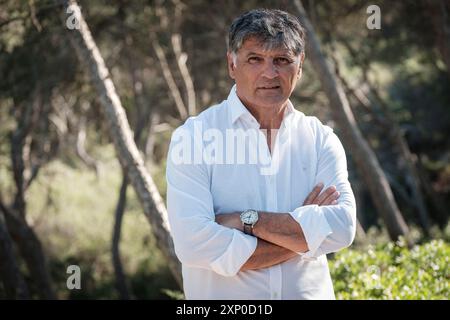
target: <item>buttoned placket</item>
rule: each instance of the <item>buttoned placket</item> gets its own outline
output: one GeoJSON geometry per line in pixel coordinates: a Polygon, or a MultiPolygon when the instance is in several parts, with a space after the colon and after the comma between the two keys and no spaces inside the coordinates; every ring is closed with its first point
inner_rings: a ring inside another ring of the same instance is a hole
{"type": "MultiPolygon", "coordinates": [[[[277,193],[277,186],[276,171],[264,176],[265,182],[265,193],[266,205],[267,211],[272,212],[278,212],[277,193]]],[[[280,263],[269,268],[269,277],[270,299],[273,300],[279,300],[282,298],[281,294],[282,286],[282,273],[280,263]]],[[[272,169],[273,161],[279,161],[279,140],[279,131],[275,138],[275,142],[273,146],[272,154],[270,154],[269,148],[266,142],[265,147],[267,147],[263,149],[266,154],[265,155],[270,161],[269,165],[272,169]]],[[[262,131],[259,131],[260,135],[259,139],[266,139],[266,137],[262,131]]]]}
{"type": "MultiPolygon", "coordinates": [[[[264,158],[269,159],[269,163],[265,166],[272,167],[273,163],[281,161],[280,156],[283,143],[286,138],[286,133],[288,128],[287,123],[290,113],[283,120],[279,130],[275,137],[275,142],[273,145],[272,155],[267,144],[268,143],[263,144],[263,148],[258,150],[260,152],[264,152],[264,158]]],[[[268,212],[279,212],[278,205],[277,181],[276,177],[277,170],[268,174],[264,175],[266,207],[268,212]]],[[[280,264],[278,264],[268,268],[269,274],[269,280],[270,300],[282,300],[282,269],[280,264]]],[[[261,139],[266,142],[267,139],[263,132],[260,130],[260,125],[252,115],[248,114],[242,119],[247,126],[258,130],[258,141],[261,139]]],[[[260,172],[264,172],[260,162],[258,164],[260,172]]],[[[276,164],[278,170],[280,163],[276,164]]],[[[250,143],[258,143],[257,141],[253,141],[250,143]]]]}

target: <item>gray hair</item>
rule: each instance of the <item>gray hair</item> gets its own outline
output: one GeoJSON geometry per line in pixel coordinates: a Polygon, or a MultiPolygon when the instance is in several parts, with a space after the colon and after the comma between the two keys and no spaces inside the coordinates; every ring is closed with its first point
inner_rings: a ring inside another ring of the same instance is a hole
{"type": "Polygon", "coordinates": [[[260,41],[265,50],[270,50],[282,47],[292,51],[296,55],[301,54],[305,49],[305,33],[304,29],[297,18],[290,14],[281,10],[261,9],[254,9],[243,14],[234,20],[229,29],[228,50],[230,52],[236,54],[246,40],[250,38],[254,38],[260,41]]]}

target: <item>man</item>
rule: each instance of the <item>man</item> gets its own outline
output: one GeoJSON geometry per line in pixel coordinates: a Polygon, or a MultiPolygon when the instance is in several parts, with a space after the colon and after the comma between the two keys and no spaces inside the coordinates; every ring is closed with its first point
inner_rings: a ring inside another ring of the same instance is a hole
{"type": "Polygon", "coordinates": [[[356,214],[355,201],[348,179],[345,153],[339,140],[329,127],[322,125],[318,119],[306,116],[293,108],[289,98],[302,74],[305,47],[304,30],[296,18],[282,10],[251,10],[237,18],[230,27],[227,57],[229,73],[236,83],[226,100],[189,119],[173,133],[167,161],[167,202],[169,217],[176,253],[182,263],[185,297],[189,299],[335,299],[326,256],[350,245],[354,239],[356,214]],[[235,146],[240,150],[235,155],[235,146]]]}

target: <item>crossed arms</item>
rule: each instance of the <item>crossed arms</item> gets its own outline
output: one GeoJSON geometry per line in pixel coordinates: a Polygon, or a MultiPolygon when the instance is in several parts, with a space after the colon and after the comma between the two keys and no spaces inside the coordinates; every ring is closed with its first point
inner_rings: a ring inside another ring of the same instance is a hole
{"type": "MultiPolygon", "coordinates": [[[[286,261],[298,255],[298,252],[304,253],[309,250],[302,228],[289,213],[259,212],[259,220],[253,229],[253,233],[258,239],[256,250],[254,252],[241,268],[240,271],[260,269],[269,267],[286,261]]],[[[323,183],[319,183],[312,191],[304,201],[303,206],[310,205],[317,205],[321,206],[332,205],[336,205],[339,194],[335,186],[331,186],[321,193],[324,187],[323,183]]],[[[215,221],[221,225],[239,230],[243,233],[243,227],[240,218],[240,212],[216,215],[215,221]]]]}
{"type": "MultiPolygon", "coordinates": [[[[235,276],[239,271],[263,268],[280,263],[300,254],[305,258],[315,258],[321,255],[337,251],[350,245],[354,239],[356,220],[356,208],[353,194],[348,179],[345,153],[341,143],[334,133],[329,133],[317,142],[318,146],[317,168],[314,179],[323,182],[324,186],[335,186],[339,193],[339,201],[333,204],[334,198],[326,199],[330,196],[326,191],[321,195],[316,192],[299,207],[292,212],[278,213],[262,212],[254,230],[255,238],[240,231],[242,227],[237,213],[215,215],[214,200],[211,187],[211,172],[206,164],[191,164],[175,163],[170,155],[175,144],[171,143],[167,160],[167,200],[168,216],[176,254],[184,266],[211,270],[223,276],[235,276]]],[[[230,179],[228,175],[218,178],[216,173],[216,181],[230,179]]],[[[233,202],[233,196],[228,196],[226,201],[233,202]]],[[[197,148],[196,144],[192,143],[193,148],[197,148]]]]}

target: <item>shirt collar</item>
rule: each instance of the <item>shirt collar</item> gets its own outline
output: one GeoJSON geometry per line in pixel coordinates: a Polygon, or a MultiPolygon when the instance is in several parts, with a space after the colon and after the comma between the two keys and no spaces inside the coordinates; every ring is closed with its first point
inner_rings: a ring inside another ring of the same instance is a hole
{"type": "Polygon", "coordinates": [[[230,91],[227,101],[230,109],[231,123],[234,124],[239,118],[247,113],[251,115],[252,116],[250,112],[248,110],[243,104],[237,95],[236,90],[236,85],[233,85],[233,86],[230,91]]]}
{"type": "MultiPolygon", "coordinates": [[[[230,91],[229,95],[227,99],[230,110],[230,120],[232,125],[241,117],[247,117],[250,121],[254,120],[255,123],[259,126],[258,122],[256,120],[253,116],[243,104],[237,95],[236,90],[236,85],[233,85],[230,91]]],[[[293,105],[289,99],[284,113],[284,117],[282,122],[282,126],[286,125],[285,121],[290,115],[294,113],[294,109],[293,105]]]]}

